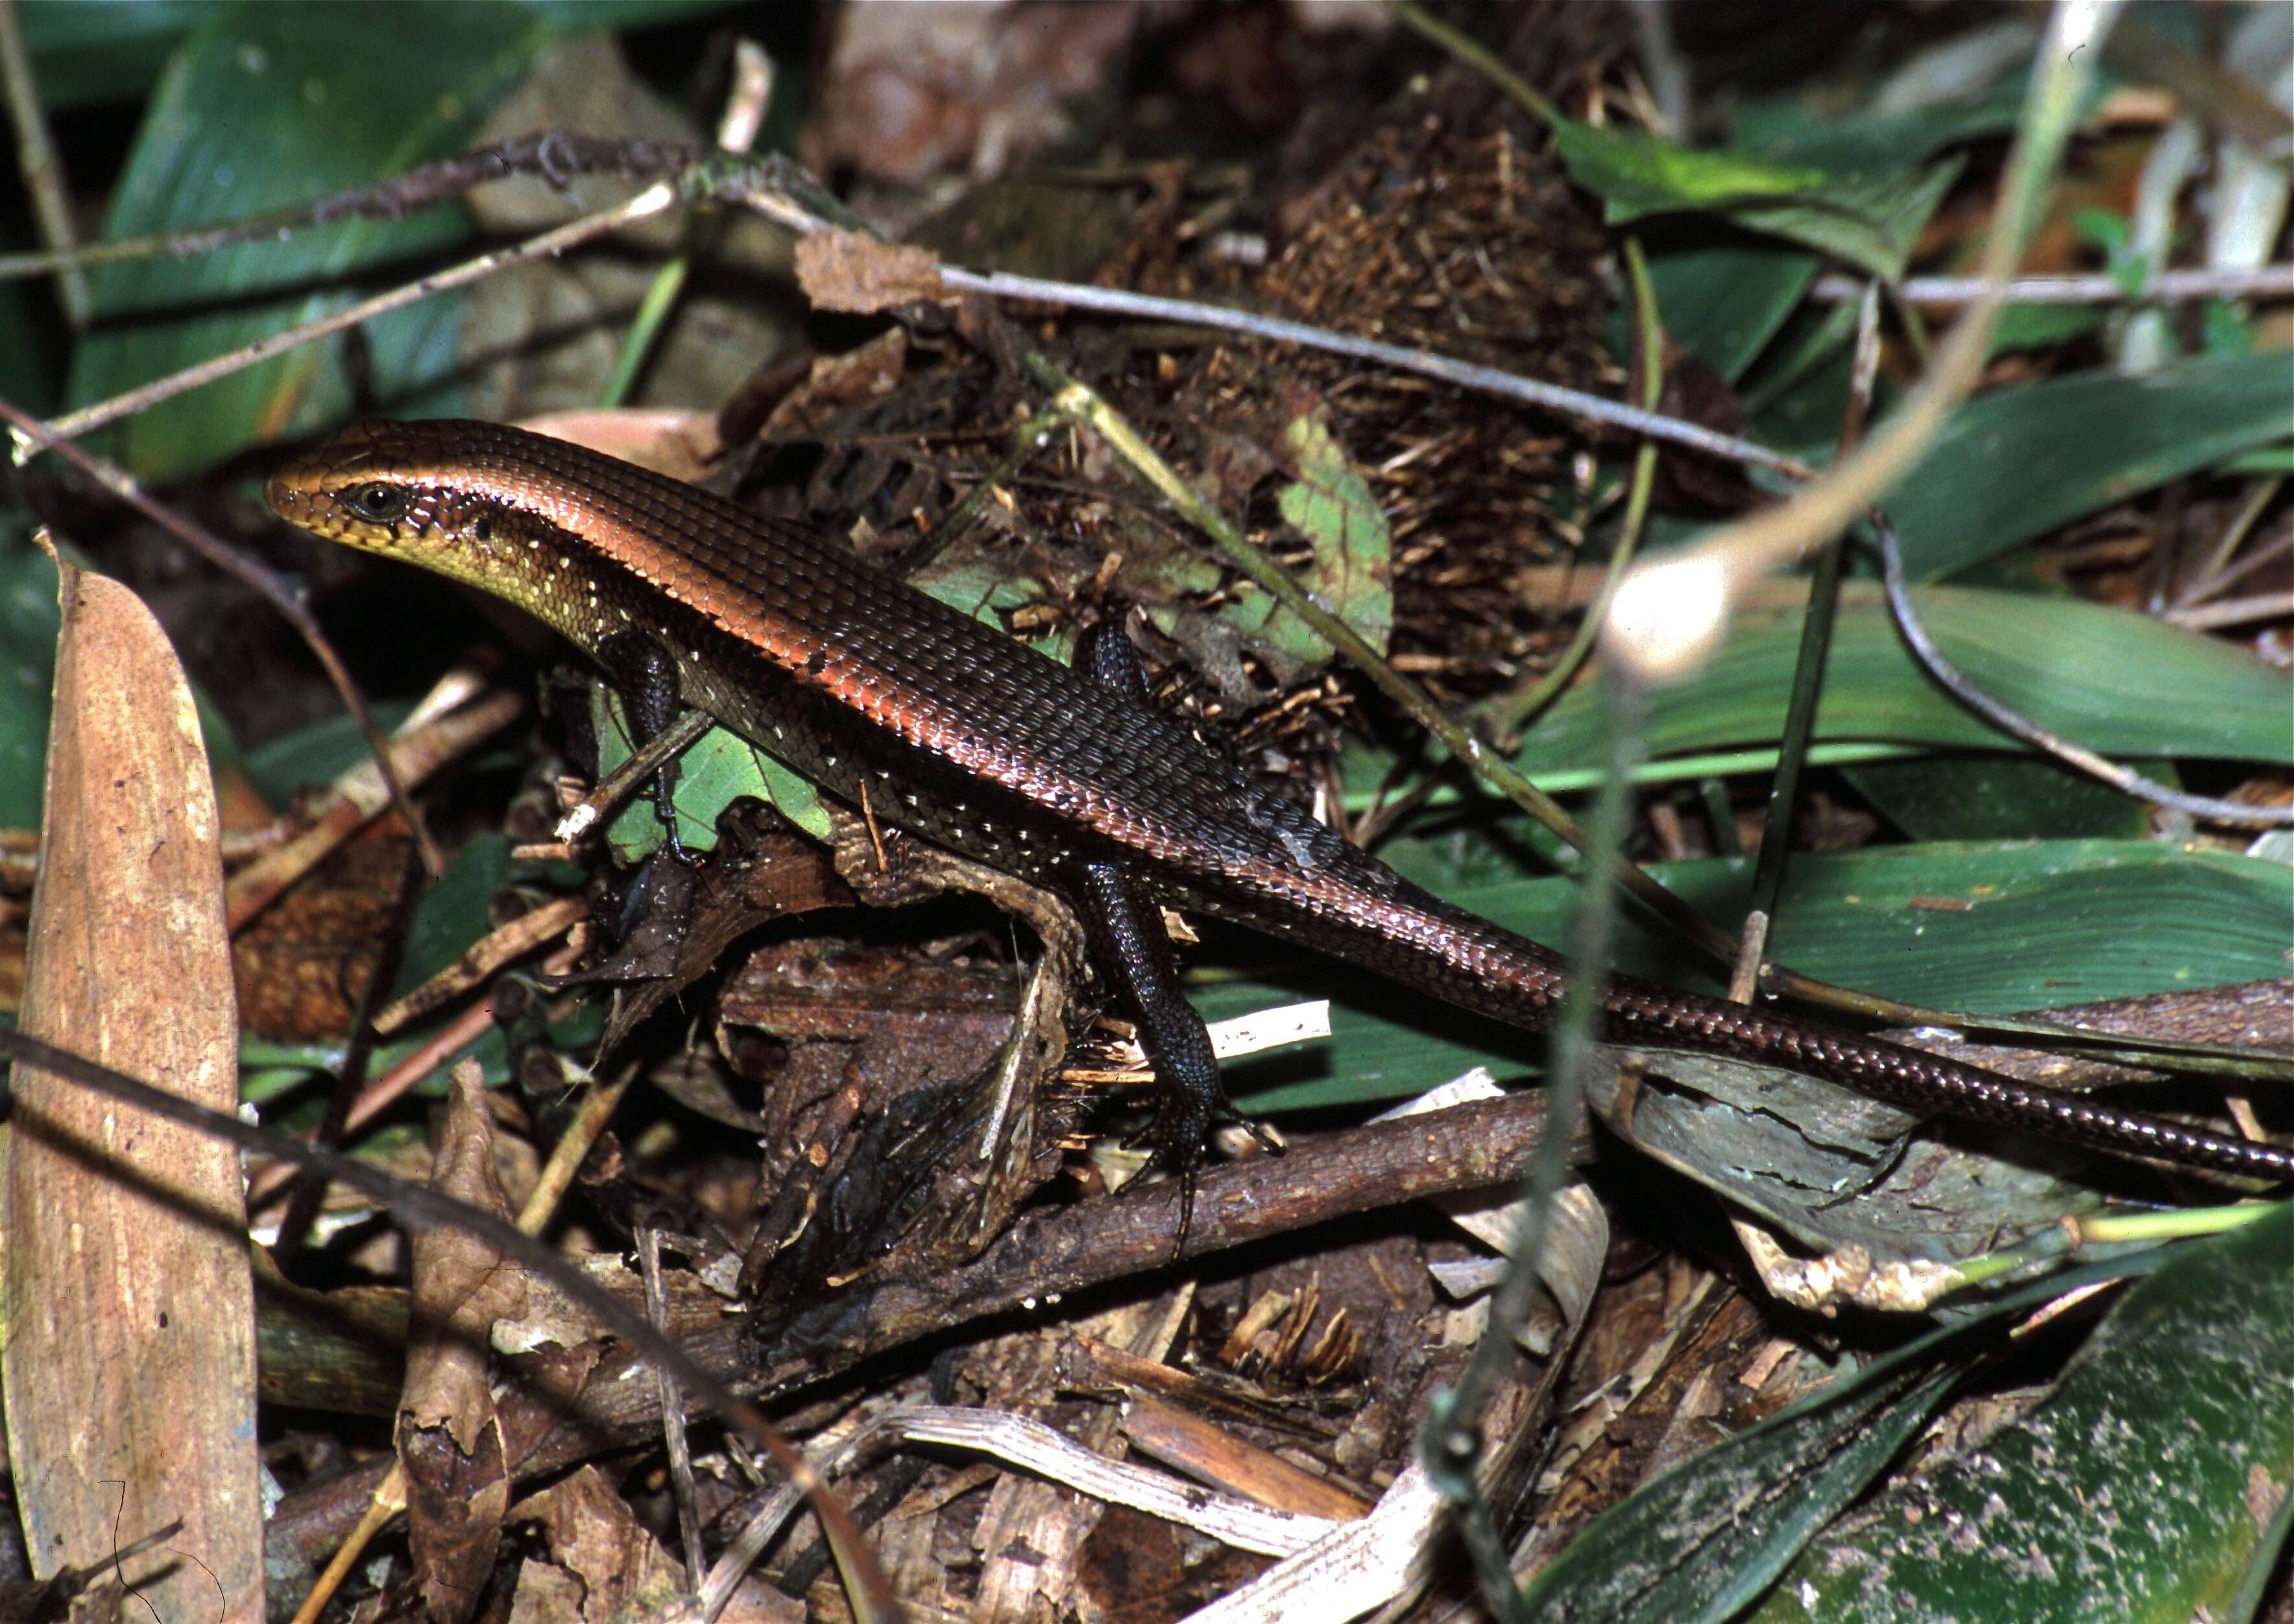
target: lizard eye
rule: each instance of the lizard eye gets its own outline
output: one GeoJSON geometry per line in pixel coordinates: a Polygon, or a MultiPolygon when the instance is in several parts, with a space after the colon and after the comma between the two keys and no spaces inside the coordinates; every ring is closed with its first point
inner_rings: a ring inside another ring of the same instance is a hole
{"type": "Polygon", "coordinates": [[[381,482],[377,482],[351,487],[342,492],[341,500],[354,516],[370,523],[390,524],[404,516],[409,508],[409,496],[403,487],[381,482]]]}

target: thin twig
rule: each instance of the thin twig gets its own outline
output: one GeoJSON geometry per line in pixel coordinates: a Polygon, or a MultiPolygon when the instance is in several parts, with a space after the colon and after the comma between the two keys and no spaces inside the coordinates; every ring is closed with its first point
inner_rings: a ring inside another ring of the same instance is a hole
{"type": "MultiPolygon", "coordinates": [[[[599,392],[598,405],[606,410],[619,407],[628,399],[647,359],[651,356],[687,279],[696,253],[707,246],[720,216],[719,209],[704,207],[689,211],[680,227],[678,251],[657,268],[632,321],[612,373],[599,392]]],[[[774,81],[771,60],[754,42],[744,38],[736,42],[733,88],[718,124],[718,149],[732,154],[745,154],[753,144],[769,104],[774,81]]]]}
{"type": "Polygon", "coordinates": [[[1544,1126],[1539,1147],[1521,1181],[1509,1266],[1493,1294],[1480,1336],[1452,1388],[1436,1393],[1420,1432],[1418,1456],[1440,1493],[1458,1509],[1485,1596],[1508,1619],[1526,1618],[1473,1467],[1481,1455],[1483,1409],[1515,1354],[1515,1331],[1525,1322],[1545,1264],[1554,1207],[1568,1169],[1567,1147],[1583,1116],[1587,1083],[1603,1021],[1616,893],[1605,880],[1621,865],[1635,800],[1631,781],[1646,738],[1647,697],[1627,673],[1605,672],[1607,735],[1611,743],[1608,773],[1592,815],[1586,889],[1572,931],[1567,979],[1552,1035],[1544,1126]]]}
{"type": "MultiPolygon", "coordinates": [[[[1520,735],[1567,686],[1592,652],[1610,603],[1637,550],[1652,499],[1655,465],[1655,443],[1645,438],[1638,449],[1629,479],[1627,502],[1616,540],[1598,589],[1585,611],[1572,642],[1554,665],[1525,688],[1493,709],[1492,718],[1501,747],[1510,753],[1519,745],[1520,735]]],[[[1625,256],[1633,301],[1644,404],[1653,408],[1662,395],[1664,378],[1664,334],[1653,288],[1638,235],[1625,239],[1625,256]]]]}
{"type": "Polygon", "coordinates": [[[608,174],[632,179],[657,179],[679,174],[701,155],[696,147],[633,139],[608,140],[550,130],[473,150],[387,179],[216,226],[146,234],[44,252],[0,255],[0,282],[56,271],[155,258],[192,256],[252,241],[275,241],[298,230],[350,219],[395,220],[489,182],[531,174],[560,187],[577,175],[608,174]]]}
{"type": "MultiPolygon", "coordinates": [[[[655,1372],[660,1396],[663,1434],[686,1565],[687,1595],[698,1594],[706,1571],[690,1447],[686,1425],[685,1405],[677,1380],[666,1367],[657,1367],[655,1372]]],[[[661,1263],[662,1231],[655,1224],[639,1225],[636,1235],[647,1316],[666,1338],[671,1333],[661,1263]]]]}
{"type": "Polygon", "coordinates": [[[1484,76],[1542,123],[1550,127],[1560,120],[1560,110],[1497,57],[1466,35],[1407,0],[1387,0],[1387,12],[1484,76]]]}
{"type": "MultiPolygon", "coordinates": [[[[17,141],[18,166],[32,200],[42,240],[52,248],[68,253],[75,248],[76,237],[61,163],[53,145],[23,33],[17,0],[0,0],[0,83],[4,85],[17,141]]],[[[92,316],[92,298],[85,270],[74,264],[57,266],[57,296],[69,325],[77,332],[86,329],[92,316]]]]}
{"type": "Polygon", "coordinates": [[[1055,410],[1046,410],[1028,418],[1011,433],[1009,447],[1003,458],[974,483],[973,487],[929,530],[907,545],[884,564],[885,572],[907,581],[937,558],[950,545],[965,536],[995,495],[1010,485],[1024,465],[1044,448],[1051,434],[1066,418],[1055,410]]]}
{"type": "MultiPolygon", "coordinates": [[[[2208,297],[2270,299],[2294,298],[2294,264],[2256,266],[2162,271],[2133,288],[2108,273],[2021,278],[2005,283],[2002,302],[2011,304],[2109,304],[2180,302],[2208,297]]],[[[1905,304],[1927,308],[1956,308],[1975,303],[1986,283],[1981,277],[1930,276],[1908,278],[1891,289],[1894,296],[1905,304]]],[[[1818,303],[1852,303],[1863,280],[1836,272],[1818,277],[1809,295],[1818,303]]]]}
{"type": "Polygon", "coordinates": [[[2168,606],[2172,609],[2185,609],[2218,595],[2262,567],[2294,549],[2294,528],[2287,528],[2241,560],[2234,556],[2257,519],[2283,485],[2283,476],[2273,476],[2257,482],[2217,542],[2205,568],[2168,606]]]}
{"type": "Polygon", "coordinates": [[[411,1230],[453,1227],[565,1292],[615,1336],[671,1371],[682,1387],[700,1397],[724,1421],[768,1453],[782,1470],[807,1485],[817,1514],[858,1563],[858,1579],[885,1618],[901,1617],[898,1603],[845,1510],[826,1490],[810,1466],[758,1409],[652,1326],[647,1320],[532,1234],[491,1213],[434,1190],[405,1181],[355,1157],[320,1150],[292,1137],[160,1089],[94,1061],[15,1031],[0,1029],[0,1055],[240,1149],[280,1157],[351,1188],[393,1212],[411,1230]]]}
{"type": "Polygon", "coordinates": [[[368,742],[393,803],[407,823],[427,869],[434,877],[444,871],[444,861],[389,757],[388,744],[347,670],[321,629],[297,589],[216,535],[149,497],[126,471],[60,438],[11,402],[0,398],[0,419],[10,424],[20,446],[27,443],[53,453],[221,569],[241,581],[274,606],[308,646],[368,742]]]}
{"type": "MultiPolygon", "coordinates": [[[[1731,987],[1753,980],[1767,954],[1767,931],[1777,915],[1798,806],[1800,781],[1812,740],[1836,617],[1845,543],[1844,532],[1829,539],[1818,552],[1810,576],[1790,698],[1757,857],[1746,920],[1761,922],[1758,931],[1748,930],[1731,987]]],[[[1874,281],[1859,306],[1849,394],[1835,458],[1851,454],[1864,433],[1881,353],[1880,288],[1874,281]]]]}
{"type": "Polygon", "coordinates": [[[2174,625],[2198,630],[2213,629],[2294,614],[2294,592],[2262,594],[2198,605],[2190,607],[2168,611],[2160,617],[2174,625]]]}
{"type": "Polygon", "coordinates": [[[1194,302],[996,272],[982,274],[941,265],[939,277],[946,286],[965,291],[1214,329],[1365,361],[1607,425],[1628,432],[1803,479],[1815,477],[1809,465],[1754,443],[1596,395],[1428,352],[1354,337],[1312,325],[1194,302]]]}
{"type": "Polygon", "coordinates": [[[1891,614],[1908,648],[1940,686],[1989,723],[2062,762],[2134,797],[2197,818],[2249,827],[2294,827],[2294,807],[2265,807],[2191,795],[2158,783],[2047,731],[1983,691],[1950,663],[1920,622],[1911,599],[1893,527],[1876,511],[1869,517],[1880,542],[1884,587],[1891,614]]]}
{"type": "Polygon", "coordinates": [[[331,314],[268,337],[56,419],[48,428],[53,435],[70,439],[146,410],[160,402],[335,332],[354,327],[386,313],[522,263],[549,256],[663,210],[679,201],[676,186],[664,181],[649,187],[618,206],[578,219],[508,248],[489,253],[354,304],[331,314]]]}

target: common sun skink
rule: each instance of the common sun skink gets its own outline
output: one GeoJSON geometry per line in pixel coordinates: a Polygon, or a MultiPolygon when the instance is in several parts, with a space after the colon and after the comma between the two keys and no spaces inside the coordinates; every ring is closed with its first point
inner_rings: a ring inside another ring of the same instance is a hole
{"type": "MultiPolygon", "coordinates": [[[[1202,1028],[1176,994],[1155,904],[1200,911],[1322,952],[1466,1009],[1528,1029],[1549,1026],[1564,982],[1559,955],[1417,889],[1275,791],[1252,782],[1149,702],[1111,637],[1095,640],[1096,671],[1068,668],[867,564],[809,529],[749,513],[714,494],[558,441],[489,423],[364,423],[276,474],[266,494],[280,516],[323,538],[423,566],[517,603],[618,674],[636,669],[833,792],[940,845],[1068,896],[1086,920],[1097,967],[1131,1006],[1166,1094],[1156,1133],[1166,1155],[1184,1164],[1225,1105],[1202,1028]]],[[[1607,982],[1605,1036],[1620,1045],[1725,1056],[1779,1067],[1911,1108],[2029,1129],[2070,1143],[2276,1181],[2294,1180],[2294,1150],[2132,1114],[1792,1015],[1737,1005],[1619,976],[1607,982]]]]}

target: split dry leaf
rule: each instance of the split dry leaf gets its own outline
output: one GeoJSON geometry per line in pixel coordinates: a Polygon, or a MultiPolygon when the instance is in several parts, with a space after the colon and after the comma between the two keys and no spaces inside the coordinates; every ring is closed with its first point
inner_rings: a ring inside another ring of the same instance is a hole
{"type": "MultiPolygon", "coordinates": [[[[681,1566],[637,1520],[623,1499],[596,1466],[584,1466],[566,1478],[518,1503],[511,1514],[516,1520],[540,1522],[557,1564],[577,1582],[575,1611],[539,1616],[577,1617],[585,1624],[617,1624],[654,1615],[671,1606],[686,1593],[687,1582],[681,1566]]],[[[523,1602],[526,1585],[522,1578],[518,1592],[523,1602]]]]}
{"type": "MultiPolygon", "coordinates": [[[[525,1274],[484,1240],[458,1230],[443,1227],[419,1231],[412,1242],[412,1278],[416,1320],[397,1423],[397,1449],[405,1474],[410,1539],[418,1585],[429,1617],[442,1624],[468,1617],[479,1603],[493,1564],[511,1487],[502,1430],[487,1374],[492,1327],[523,1315],[526,1296],[525,1274]]],[[[437,1191],[508,1219],[511,1214],[494,1165],[495,1147],[480,1074],[473,1062],[455,1068],[432,1184],[437,1191]]]]}
{"type": "MultiPolygon", "coordinates": [[[[14,1487],[35,1573],[108,1562],[119,1547],[179,1519],[181,1531],[119,1574],[160,1617],[258,1623],[264,1616],[252,1290],[238,1154],[222,1142],[18,1066],[7,1141],[4,1200],[8,1334],[0,1359],[14,1487]]],[[[224,1111],[237,1108],[237,1019],[224,911],[216,808],[198,716],[174,651],[142,602],[118,583],[60,564],[62,615],[21,1031],[224,1111]]]]}
{"type": "Polygon", "coordinates": [[[901,304],[938,300],[947,296],[934,256],[925,249],[909,245],[886,244],[858,233],[829,228],[813,233],[800,241],[794,256],[801,285],[817,309],[869,314],[901,304]]]}

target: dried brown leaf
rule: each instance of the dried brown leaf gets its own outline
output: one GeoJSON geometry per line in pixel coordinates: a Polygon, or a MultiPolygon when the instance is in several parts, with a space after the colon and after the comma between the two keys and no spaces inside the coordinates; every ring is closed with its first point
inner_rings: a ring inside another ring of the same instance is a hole
{"type": "Polygon", "coordinates": [[[801,287],[817,309],[858,313],[873,313],[906,304],[937,301],[946,296],[933,256],[928,250],[911,246],[883,243],[858,233],[827,228],[808,236],[796,247],[796,265],[801,287]]]}
{"type": "Polygon", "coordinates": [[[582,1587],[580,1616],[585,1624],[612,1624],[645,1616],[674,1602],[687,1587],[683,1568],[638,1521],[605,1477],[594,1466],[584,1466],[565,1479],[519,1502],[510,1514],[514,1519],[541,1522],[556,1563],[576,1578],[582,1587]]]}
{"type": "Polygon", "coordinates": [[[825,427],[846,408],[891,394],[903,378],[908,343],[905,329],[893,327],[850,352],[813,359],[806,378],[777,404],[758,434],[761,439],[793,438],[825,427]]]}
{"type": "MultiPolygon", "coordinates": [[[[238,1154],[218,1141],[18,1066],[5,1167],[6,1300],[12,1305],[0,1364],[16,1496],[36,1572],[100,1563],[138,1536],[180,1519],[182,1531],[119,1574],[164,1616],[255,1621],[264,1617],[252,1293],[238,1154]]],[[[174,651],[143,605],[119,584],[60,565],[62,605],[39,873],[31,920],[21,1030],[221,1110],[237,1108],[236,1011],[224,916],[216,810],[199,725],[174,651]]]]}
{"type": "MultiPolygon", "coordinates": [[[[397,1428],[398,1451],[407,1481],[409,1533],[418,1584],[429,1616],[441,1623],[468,1617],[477,1604],[492,1566],[511,1487],[500,1422],[487,1376],[491,1332],[496,1321],[522,1315],[527,1296],[525,1273],[480,1238],[443,1226],[420,1231],[413,1240],[412,1287],[416,1318],[397,1428]]],[[[474,1063],[456,1067],[432,1183],[438,1191],[507,1218],[509,1210],[495,1168],[493,1135],[481,1077],[474,1063]]]]}

